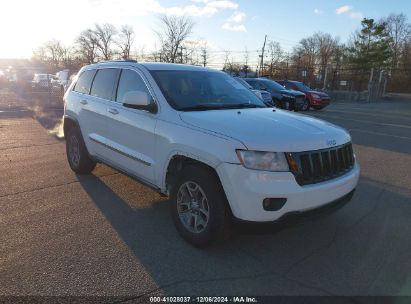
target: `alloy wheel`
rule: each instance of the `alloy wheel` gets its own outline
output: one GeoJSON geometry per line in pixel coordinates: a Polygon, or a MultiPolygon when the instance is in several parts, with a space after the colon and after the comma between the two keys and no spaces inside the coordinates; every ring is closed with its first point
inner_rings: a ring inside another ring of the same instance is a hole
{"type": "Polygon", "coordinates": [[[70,160],[73,166],[78,167],[80,162],[80,147],[79,142],[76,136],[75,137],[74,135],[70,137],[69,148],[69,154],[70,160]]]}
{"type": "Polygon", "coordinates": [[[193,233],[200,233],[205,230],[209,221],[210,212],[208,201],[206,196],[202,188],[196,183],[192,181],[188,181],[183,184],[180,187],[177,194],[177,209],[179,218],[182,223],[187,230],[193,233]]]}

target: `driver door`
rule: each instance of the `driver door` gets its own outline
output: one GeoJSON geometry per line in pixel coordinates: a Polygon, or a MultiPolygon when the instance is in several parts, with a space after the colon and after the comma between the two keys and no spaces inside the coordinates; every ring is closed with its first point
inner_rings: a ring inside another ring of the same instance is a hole
{"type": "Polygon", "coordinates": [[[133,69],[123,68],[121,72],[117,89],[115,100],[111,102],[107,110],[107,143],[112,147],[111,151],[107,154],[109,160],[114,166],[151,184],[155,183],[154,174],[156,165],[155,158],[155,128],[157,120],[156,114],[143,110],[124,107],[122,103],[125,93],[132,91],[144,91],[150,96],[152,96],[143,79],[139,72],[133,69]]]}

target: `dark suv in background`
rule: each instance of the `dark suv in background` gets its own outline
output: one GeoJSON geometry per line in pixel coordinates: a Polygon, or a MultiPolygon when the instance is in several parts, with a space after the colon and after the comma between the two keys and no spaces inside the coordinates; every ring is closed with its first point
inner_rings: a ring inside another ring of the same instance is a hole
{"type": "Polygon", "coordinates": [[[316,91],[312,89],[308,86],[301,82],[297,81],[283,80],[285,81],[276,81],[282,85],[286,88],[292,90],[296,90],[304,93],[306,97],[307,102],[301,110],[307,111],[311,107],[317,110],[320,110],[330,104],[331,99],[328,94],[324,93],[325,92],[316,91]]]}
{"type": "Polygon", "coordinates": [[[234,77],[236,80],[247,88],[253,91],[256,95],[262,99],[267,106],[274,106],[271,94],[269,92],[255,89],[248,83],[243,79],[238,77],[234,77]]]}
{"type": "Polygon", "coordinates": [[[244,80],[251,85],[254,89],[258,90],[267,91],[272,94],[273,103],[275,106],[283,109],[290,110],[298,111],[302,109],[305,101],[305,95],[298,91],[292,90],[288,90],[276,82],[272,80],[264,78],[245,78],[244,80]]]}

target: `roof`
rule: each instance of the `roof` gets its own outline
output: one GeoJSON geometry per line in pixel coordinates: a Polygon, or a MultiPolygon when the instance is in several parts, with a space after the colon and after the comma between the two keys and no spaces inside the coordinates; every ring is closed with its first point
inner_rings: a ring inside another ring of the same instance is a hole
{"type": "Polygon", "coordinates": [[[247,81],[247,80],[258,81],[266,82],[269,81],[273,82],[273,80],[265,78],[259,77],[255,77],[257,78],[242,78],[247,81]]]}
{"type": "Polygon", "coordinates": [[[142,62],[122,60],[115,60],[111,61],[106,61],[92,64],[85,67],[92,68],[96,68],[104,66],[142,66],[149,70],[180,70],[185,71],[183,70],[190,71],[217,71],[212,69],[199,66],[189,65],[185,64],[167,63],[158,63],[142,62]]]}
{"type": "Polygon", "coordinates": [[[149,70],[180,70],[185,71],[183,70],[196,71],[216,71],[209,68],[205,68],[200,66],[190,65],[185,64],[165,63],[138,63],[143,66],[149,70]]]}

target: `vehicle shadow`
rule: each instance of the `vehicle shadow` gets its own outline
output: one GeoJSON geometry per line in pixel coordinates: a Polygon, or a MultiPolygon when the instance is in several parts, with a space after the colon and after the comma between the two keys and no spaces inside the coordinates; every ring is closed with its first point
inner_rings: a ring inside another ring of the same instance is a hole
{"type": "MultiPolygon", "coordinates": [[[[183,294],[211,295],[215,294],[306,295],[411,294],[410,277],[411,270],[407,253],[411,248],[407,235],[411,235],[411,228],[408,220],[411,215],[411,200],[409,196],[400,194],[373,180],[363,179],[351,203],[329,216],[301,222],[299,221],[282,225],[251,225],[235,224],[233,237],[222,245],[205,249],[197,249],[184,242],[178,235],[173,225],[169,212],[169,201],[153,194],[149,205],[142,208],[133,208],[128,200],[117,190],[113,191],[104,180],[93,176],[79,176],[78,180],[89,196],[134,255],[137,261],[143,265],[157,285],[159,289],[148,291],[145,295],[161,290],[170,295],[183,294]],[[395,224],[391,222],[390,218],[396,218],[395,224]]],[[[140,188],[138,183],[131,181],[126,186],[140,188]]]]}

